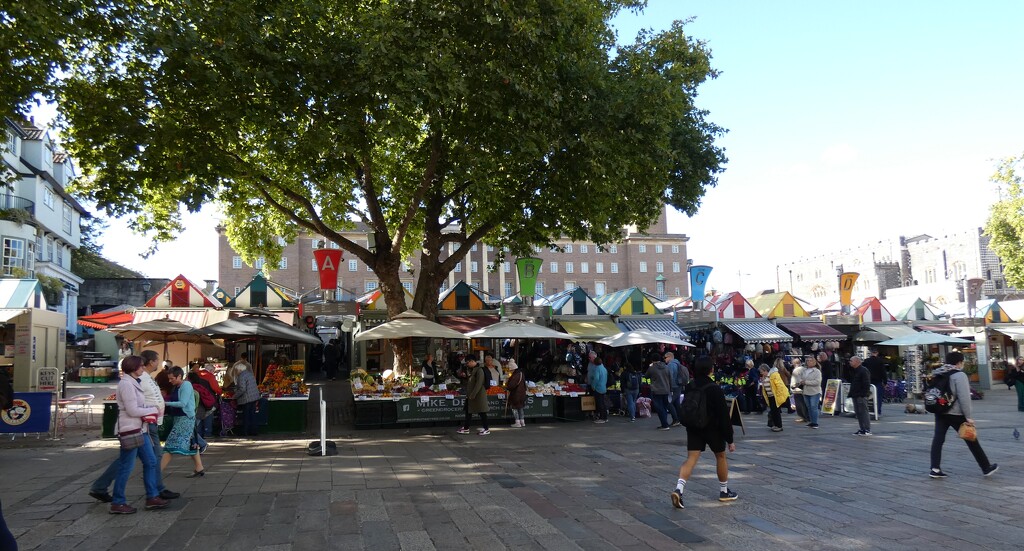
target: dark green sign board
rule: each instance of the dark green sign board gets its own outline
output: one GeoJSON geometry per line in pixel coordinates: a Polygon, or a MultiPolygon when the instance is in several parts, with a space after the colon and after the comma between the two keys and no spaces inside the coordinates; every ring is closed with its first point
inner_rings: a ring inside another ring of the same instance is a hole
{"type": "MultiPolygon", "coordinates": [[[[428,397],[416,397],[400,399],[397,404],[397,423],[414,422],[447,421],[464,419],[463,406],[466,397],[460,396],[449,398],[442,396],[430,396],[428,397]]],[[[528,396],[524,410],[525,418],[546,418],[554,417],[555,405],[555,396],[528,396]]],[[[488,398],[490,415],[500,417],[511,416],[511,412],[506,410],[506,401],[491,394],[488,398]]]]}

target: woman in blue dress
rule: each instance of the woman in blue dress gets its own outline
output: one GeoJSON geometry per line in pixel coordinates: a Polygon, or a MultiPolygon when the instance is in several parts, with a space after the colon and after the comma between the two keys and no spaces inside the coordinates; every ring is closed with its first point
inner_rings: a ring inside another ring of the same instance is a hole
{"type": "Polygon", "coordinates": [[[205,472],[199,451],[192,446],[196,420],[196,395],[191,383],[186,380],[183,369],[179,366],[173,366],[167,370],[169,380],[172,386],[172,391],[165,403],[166,407],[165,415],[172,418],[172,427],[164,446],[164,454],[161,461],[161,473],[165,470],[173,455],[189,456],[193,458],[194,470],[189,478],[205,476],[205,472]]]}

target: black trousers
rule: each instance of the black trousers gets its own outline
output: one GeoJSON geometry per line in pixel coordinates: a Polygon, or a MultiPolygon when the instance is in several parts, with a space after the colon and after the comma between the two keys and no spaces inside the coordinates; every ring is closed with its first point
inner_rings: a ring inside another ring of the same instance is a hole
{"type": "MultiPolygon", "coordinates": [[[[931,469],[941,469],[941,463],[942,448],[945,441],[946,434],[951,427],[957,432],[961,425],[966,421],[966,417],[962,415],[935,414],[935,431],[931,446],[931,469]]],[[[974,457],[977,463],[982,470],[989,468],[990,464],[988,458],[978,442],[964,441],[974,457]]]]}

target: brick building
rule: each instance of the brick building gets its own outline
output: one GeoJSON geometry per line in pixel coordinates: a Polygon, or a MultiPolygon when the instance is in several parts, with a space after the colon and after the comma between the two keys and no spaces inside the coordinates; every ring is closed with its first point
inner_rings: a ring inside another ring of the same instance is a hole
{"type": "MultiPolygon", "coordinates": [[[[684,234],[669,233],[664,209],[659,220],[644,233],[632,228],[623,228],[622,242],[600,248],[593,243],[554,241],[560,250],[536,250],[535,256],[543,260],[536,288],[522,294],[548,295],[570,288],[581,287],[594,297],[634,286],[659,297],[688,296],[688,287],[686,243],[690,238],[684,234]]],[[[478,242],[450,274],[442,289],[448,288],[461,280],[494,297],[507,297],[520,291],[515,276],[514,257],[494,267],[495,248],[478,242]]],[[[319,284],[313,252],[325,240],[320,236],[304,234],[285,247],[280,265],[265,271],[272,280],[300,295],[317,289],[319,284]]],[[[255,269],[264,269],[263,263],[258,260],[255,266],[246,265],[228,242],[224,230],[219,227],[219,286],[234,296],[251,280],[255,269]]],[[[370,291],[378,286],[378,279],[364,263],[346,255],[339,272],[338,287],[355,295],[370,291]]],[[[412,259],[401,281],[412,292],[419,259],[412,259]]],[[[366,232],[357,230],[344,234],[349,239],[366,246],[366,232]]]]}

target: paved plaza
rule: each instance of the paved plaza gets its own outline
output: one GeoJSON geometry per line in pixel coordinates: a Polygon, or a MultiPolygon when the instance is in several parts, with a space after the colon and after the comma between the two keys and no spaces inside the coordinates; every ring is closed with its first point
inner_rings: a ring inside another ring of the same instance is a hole
{"type": "Polygon", "coordinates": [[[1020,549],[1024,534],[1020,516],[1024,482],[1023,442],[1013,437],[1014,428],[1024,429],[1024,413],[1017,412],[1015,395],[1001,386],[974,403],[982,445],[1001,469],[990,478],[983,478],[966,447],[951,431],[942,461],[948,480],[927,478],[931,415],[908,415],[892,404],[870,437],[854,437],[855,419],[825,416],[820,430],[810,430],[786,418],[784,433],[769,433],[764,416],[746,415],[747,435],[737,434],[737,452],[731,455],[730,487],[739,493],[739,501],[720,504],[711,452],[706,452],[687,487],[685,511],[672,508],[669,497],[685,452],[685,430],[656,431],[652,418],[632,423],[614,417],[604,426],[587,422],[553,422],[516,429],[499,426],[488,436],[458,435],[453,427],[361,431],[334,429],[339,455],[313,458],[304,453],[311,436],[290,440],[214,439],[204,459],[207,476],[188,480],[191,462],[175,457],[164,480],[169,488],[183,494],[167,510],[141,511],[143,492],[138,465],[127,490],[131,504],[141,508],[136,515],[115,516],[87,495],[89,484],[117,453],[116,441],[98,440],[99,428],[72,425],[60,442],[29,438],[0,439],[0,486],[5,516],[22,550],[268,550],[593,549],[734,549],[738,550],[875,549],[1020,549]]]}

